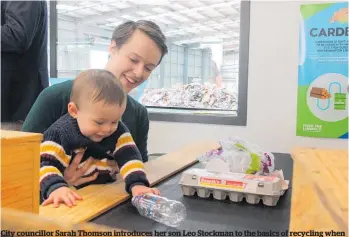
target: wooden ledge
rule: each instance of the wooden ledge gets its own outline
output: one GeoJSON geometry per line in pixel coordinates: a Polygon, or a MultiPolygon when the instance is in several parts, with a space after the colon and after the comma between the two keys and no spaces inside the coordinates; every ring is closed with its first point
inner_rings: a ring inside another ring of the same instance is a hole
{"type": "MultiPolygon", "coordinates": [[[[100,185],[92,185],[77,191],[83,198],[83,200],[78,202],[77,206],[70,208],[62,204],[61,204],[59,208],[54,208],[52,205],[40,207],[40,215],[46,218],[58,220],[66,222],[76,223],[80,223],[88,221],[98,216],[108,210],[116,206],[129,199],[130,195],[124,191],[124,183],[119,176],[118,181],[112,184],[100,185]]],[[[149,161],[145,163],[145,169],[149,180],[152,186],[153,186],[193,164],[197,162],[197,157],[202,154],[212,149],[218,148],[219,144],[215,142],[201,142],[183,147],[177,151],[169,153],[165,155],[149,161]]]]}
{"type": "Polygon", "coordinates": [[[0,130],[1,140],[1,146],[10,145],[17,145],[24,142],[26,143],[31,142],[41,142],[43,137],[43,135],[39,133],[31,133],[18,131],[4,130],[0,130]]]}
{"type": "MultiPolygon", "coordinates": [[[[291,217],[290,230],[297,231],[336,231],[347,232],[348,228],[348,150],[316,149],[298,147],[292,150],[291,155],[294,161],[291,208],[291,217]]],[[[348,236],[346,232],[345,236],[348,236]]]]}

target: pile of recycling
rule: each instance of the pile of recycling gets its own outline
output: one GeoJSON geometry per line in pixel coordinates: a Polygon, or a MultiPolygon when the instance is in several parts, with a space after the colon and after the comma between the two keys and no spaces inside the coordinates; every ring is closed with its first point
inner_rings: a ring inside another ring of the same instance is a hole
{"type": "Polygon", "coordinates": [[[145,89],[144,94],[140,99],[141,103],[148,106],[170,107],[191,108],[214,109],[231,110],[235,110],[237,106],[237,97],[236,93],[230,91],[225,88],[218,88],[215,84],[207,83],[203,84],[199,83],[189,83],[191,84],[181,85],[175,86],[171,88],[153,88],[145,89]]]}

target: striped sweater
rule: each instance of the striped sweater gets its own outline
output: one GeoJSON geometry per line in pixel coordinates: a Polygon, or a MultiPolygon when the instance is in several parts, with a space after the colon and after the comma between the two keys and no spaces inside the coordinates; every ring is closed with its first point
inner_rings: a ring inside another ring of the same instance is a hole
{"type": "Polygon", "coordinates": [[[76,120],[67,113],[49,127],[44,134],[40,149],[41,162],[40,167],[40,203],[47,199],[52,191],[64,186],[68,187],[67,183],[64,179],[64,172],[75,156],[75,151],[84,149],[85,151],[79,167],[83,165],[89,157],[94,157],[94,163],[91,168],[86,171],[84,177],[92,175],[98,171],[98,176],[95,180],[76,187],[78,189],[91,184],[103,184],[113,182],[117,179],[112,175],[113,165],[117,164],[120,169],[120,174],[125,183],[125,188],[128,193],[131,193],[132,185],[139,184],[149,187],[149,183],[144,172],[144,166],[141,155],[134,142],[126,126],[120,120],[117,130],[110,136],[97,143],[90,140],[81,133],[76,120]]]}

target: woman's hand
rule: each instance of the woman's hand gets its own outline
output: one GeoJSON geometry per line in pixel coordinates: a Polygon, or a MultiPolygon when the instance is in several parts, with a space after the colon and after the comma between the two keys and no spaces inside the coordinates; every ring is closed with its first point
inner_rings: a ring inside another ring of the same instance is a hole
{"type": "Polygon", "coordinates": [[[45,206],[52,203],[54,204],[54,207],[59,207],[60,202],[61,203],[65,203],[68,207],[75,206],[76,204],[76,200],[82,200],[82,197],[80,196],[75,192],[69,188],[67,187],[62,187],[53,191],[49,196],[42,204],[44,206],[45,206]]]}
{"type": "Polygon", "coordinates": [[[78,186],[85,183],[90,182],[96,179],[98,175],[98,172],[97,172],[91,176],[87,177],[83,177],[87,170],[93,165],[94,161],[94,159],[90,157],[84,164],[82,167],[78,168],[79,165],[83,156],[84,152],[78,152],[71,163],[66,169],[64,173],[64,178],[67,183],[72,186],[78,186]]]}

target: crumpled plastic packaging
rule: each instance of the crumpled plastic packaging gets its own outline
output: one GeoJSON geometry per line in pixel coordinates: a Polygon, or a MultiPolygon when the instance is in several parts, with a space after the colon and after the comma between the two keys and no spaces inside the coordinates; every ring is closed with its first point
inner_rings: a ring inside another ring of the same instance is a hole
{"type": "Polygon", "coordinates": [[[174,85],[170,88],[148,88],[144,90],[144,93],[140,99],[141,103],[148,106],[171,107],[189,108],[204,109],[214,109],[235,110],[237,107],[237,93],[227,88],[218,88],[215,84],[209,83],[189,83],[191,84],[179,85],[174,85]]]}
{"type": "Polygon", "coordinates": [[[285,180],[284,178],[283,171],[281,170],[275,170],[268,175],[270,176],[274,176],[280,178],[280,179],[282,183],[282,188],[283,190],[287,190],[289,187],[289,180],[285,180]]]}
{"type": "Polygon", "coordinates": [[[275,166],[275,159],[274,155],[270,152],[266,152],[256,145],[235,137],[226,140],[222,140],[219,142],[220,146],[218,149],[212,150],[203,155],[198,157],[199,162],[205,165],[212,159],[220,159],[226,162],[229,167],[230,172],[244,173],[249,174],[263,175],[267,175],[271,174],[274,170],[275,166]]]}

